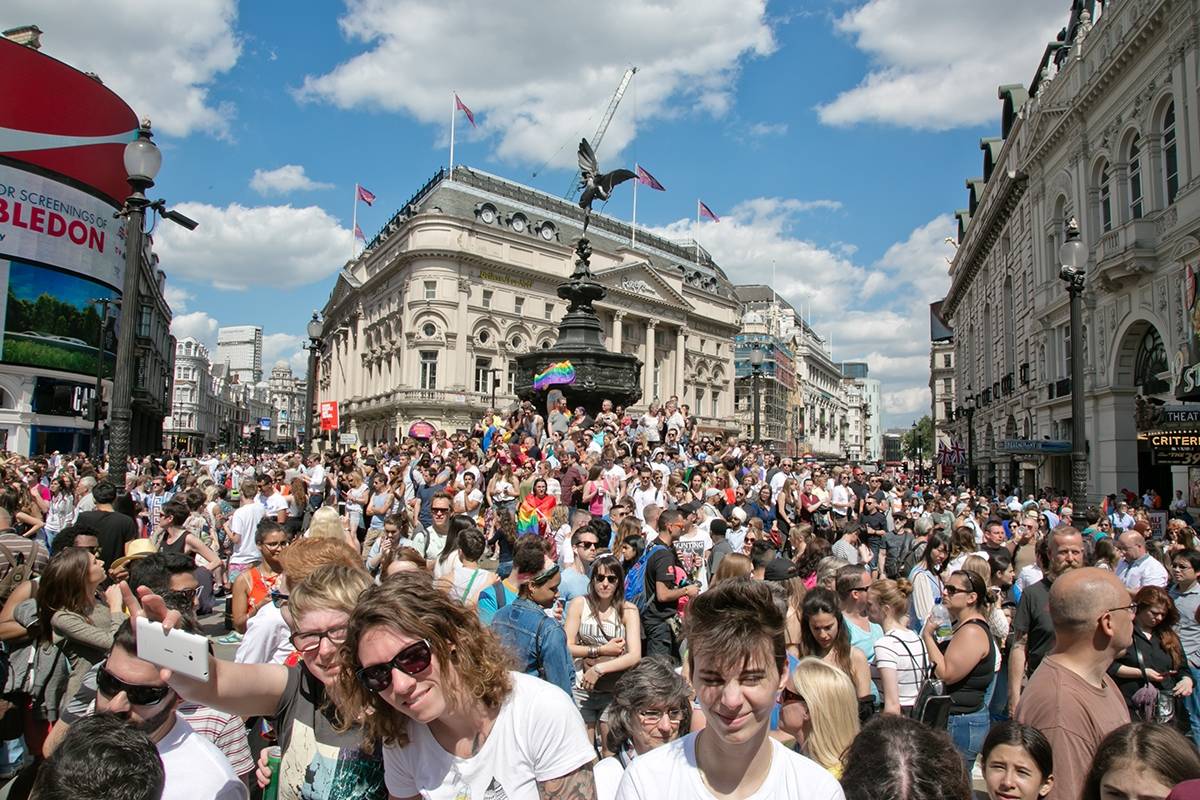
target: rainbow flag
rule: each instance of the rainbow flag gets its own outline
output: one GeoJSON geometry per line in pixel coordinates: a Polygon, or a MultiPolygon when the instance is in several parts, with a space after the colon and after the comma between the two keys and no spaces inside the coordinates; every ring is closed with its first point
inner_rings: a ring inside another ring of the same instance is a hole
{"type": "Polygon", "coordinates": [[[542,372],[534,376],[533,387],[535,391],[542,391],[552,385],[573,384],[576,377],[574,367],[568,359],[549,366],[542,372]]]}
{"type": "Polygon", "coordinates": [[[540,528],[539,519],[536,511],[528,505],[522,504],[518,509],[516,521],[517,536],[532,535],[540,535],[540,528]]]}

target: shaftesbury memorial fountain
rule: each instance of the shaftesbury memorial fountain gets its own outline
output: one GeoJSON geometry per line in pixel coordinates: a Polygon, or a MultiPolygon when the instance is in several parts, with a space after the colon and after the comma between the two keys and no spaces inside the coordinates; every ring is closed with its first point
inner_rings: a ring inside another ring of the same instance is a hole
{"type": "Polygon", "coordinates": [[[615,186],[636,176],[625,168],[601,174],[595,155],[585,138],[580,144],[578,156],[581,175],[579,206],[584,209],[583,232],[575,247],[575,268],[568,280],[558,286],[557,295],[570,303],[559,328],[557,342],[550,348],[531,351],[518,357],[519,376],[515,388],[520,399],[533,401],[536,407],[544,410],[549,392],[561,391],[572,409],[582,406],[593,415],[600,409],[602,400],[609,399],[616,406],[628,406],[641,398],[641,361],[634,356],[608,350],[604,345],[602,325],[592,305],[608,293],[590,271],[591,246],[586,234],[594,200],[608,201],[615,186]]]}

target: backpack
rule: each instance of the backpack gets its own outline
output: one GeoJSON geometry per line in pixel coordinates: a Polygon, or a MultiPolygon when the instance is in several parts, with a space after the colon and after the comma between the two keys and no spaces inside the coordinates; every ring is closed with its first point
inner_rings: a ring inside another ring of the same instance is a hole
{"type": "MultiPolygon", "coordinates": [[[[925,667],[923,669],[925,675],[909,713],[910,717],[937,730],[946,730],[947,728],[951,699],[945,688],[944,682],[934,675],[934,668],[928,657],[928,653],[922,648],[925,667]]],[[[897,640],[915,664],[915,658],[907,644],[900,637],[894,636],[897,640]]]]}
{"type": "Polygon", "coordinates": [[[654,553],[666,549],[666,545],[656,544],[644,551],[626,575],[625,590],[625,600],[635,605],[640,613],[644,611],[653,595],[649,590],[647,584],[646,568],[649,559],[654,553]]]}
{"type": "Polygon", "coordinates": [[[6,546],[0,543],[0,554],[7,560],[9,568],[0,580],[0,603],[6,601],[16,586],[32,577],[38,554],[39,542],[34,540],[28,560],[22,554],[15,554],[6,546]]]}
{"type": "Polygon", "coordinates": [[[889,556],[885,563],[885,572],[887,578],[895,580],[901,577],[907,577],[916,562],[912,557],[917,548],[916,538],[910,533],[906,533],[890,535],[895,536],[902,536],[902,542],[895,558],[889,556]]]}

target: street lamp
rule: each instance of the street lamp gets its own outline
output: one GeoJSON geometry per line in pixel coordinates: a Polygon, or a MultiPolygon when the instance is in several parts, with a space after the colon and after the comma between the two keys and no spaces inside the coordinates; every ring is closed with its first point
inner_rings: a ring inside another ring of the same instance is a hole
{"type": "Polygon", "coordinates": [[[102,388],[104,353],[110,305],[119,305],[118,301],[113,298],[90,298],[89,304],[98,304],[102,306],[97,349],[98,353],[94,394],[90,410],[92,425],[92,458],[94,463],[99,465],[103,452],[100,433],[102,401],[103,395],[102,388]]]}
{"type": "Polygon", "coordinates": [[[490,391],[491,397],[490,406],[494,416],[496,409],[496,391],[500,384],[499,374],[501,370],[497,367],[490,367],[487,371],[490,378],[490,391]]]}
{"type": "Polygon", "coordinates": [[[760,434],[759,381],[761,374],[761,369],[764,359],[764,353],[760,346],[756,343],[750,351],[749,359],[752,369],[752,391],[753,413],[753,440],[755,444],[760,443],[760,434]]]}
{"type": "Polygon", "coordinates": [[[974,461],[974,439],[973,418],[975,411],[975,399],[971,392],[971,387],[968,386],[965,401],[965,410],[967,421],[968,453],[968,486],[973,489],[976,484],[975,468],[974,461]]]}
{"type": "Polygon", "coordinates": [[[921,449],[919,437],[920,433],[917,422],[915,420],[912,424],[911,442],[915,465],[914,472],[919,480],[922,465],[921,460],[921,449]]]}
{"type": "Polygon", "coordinates": [[[324,325],[320,319],[318,312],[314,310],[306,328],[306,333],[309,340],[304,346],[309,352],[307,373],[305,423],[302,451],[307,457],[311,447],[316,389],[318,362],[318,356],[321,350],[321,336],[324,325]]]}
{"type": "Polygon", "coordinates": [[[1086,504],[1088,472],[1086,441],[1085,436],[1082,325],[1081,296],[1085,282],[1086,247],[1080,238],[1080,229],[1077,219],[1073,217],[1067,221],[1064,242],[1059,251],[1060,270],[1059,277],[1066,283],[1069,296],[1069,310],[1072,352],[1071,356],[1072,460],[1072,479],[1071,496],[1075,508],[1082,508],[1086,504]]]}

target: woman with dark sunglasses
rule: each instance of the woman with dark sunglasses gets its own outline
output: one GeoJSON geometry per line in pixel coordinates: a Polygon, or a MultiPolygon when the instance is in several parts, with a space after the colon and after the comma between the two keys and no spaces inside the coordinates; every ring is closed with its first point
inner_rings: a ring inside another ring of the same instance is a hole
{"type": "Polygon", "coordinates": [[[640,616],[635,605],[624,601],[624,570],[619,559],[610,554],[602,554],[593,561],[586,594],[572,600],[568,606],[564,625],[569,652],[575,661],[576,677],[574,696],[587,726],[589,738],[595,741],[598,724],[601,742],[605,741],[606,729],[602,717],[613,697],[613,687],[623,672],[635,666],[641,660],[641,633],[640,616]]]}
{"type": "Polygon", "coordinates": [[[535,800],[540,797],[595,797],[591,763],[595,755],[572,699],[558,688],[536,678],[509,670],[510,658],[497,636],[480,622],[475,612],[433,588],[430,576],[410,572],[397,575],[364,593],[350,618],[342,653],[348,663],[340,678],[341,701],[346,719],[362,719],[368,740],[382,740],[387,792],[398,799],[506,796],[512,800],[535,800]]]}
{"type": "MultiPolygon", "coordinates": [[[[360,564],[357,552],[343,543],[327,539],[303,540],[288,548],[283,560],[284,579],[303,578],[287,585],[288,594],[277,593],[275,599],[291,628],[290,642],[300,659],[294,667],[276,663],[236,663],[209,656],[209,681],[201,682],[177,673],[164,672],[169,685],[185,699],[244,717],[262,717],[272,720],[283,759],[279,766],[279,798],[294,800],[376,800],[383,797],[383,767],[376,742],[367,741],[355,717],[340,713],[339,678],[343,665],[340,652],[351,613],[362,593],[374,582],[360,564]]],[[[178,620],[178,612],[168,612],[162,598],[144,589],[140,601],[127,591],[124,598],[133,615],[142,614],[171,628],[178,620]]],[[[257,775],[259,784],[265,786],[272,775],[262,754],[257,775]]]]}

